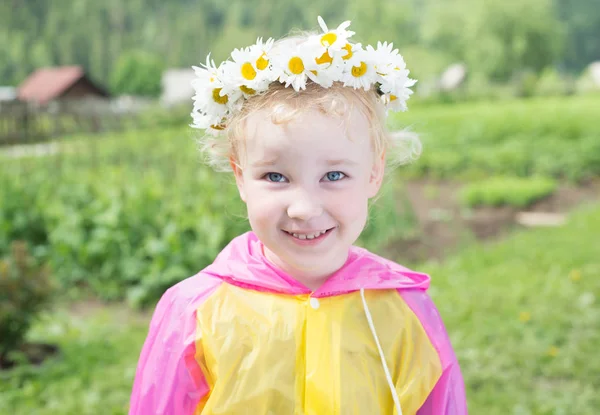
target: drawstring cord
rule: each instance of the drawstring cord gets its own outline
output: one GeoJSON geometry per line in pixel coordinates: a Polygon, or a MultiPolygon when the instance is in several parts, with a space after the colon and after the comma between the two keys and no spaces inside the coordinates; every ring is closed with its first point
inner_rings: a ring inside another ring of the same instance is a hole
{"type": "Polygon", "coordinates": [[[366,301],[364,292],[364,288],[360,288],[360,293],[362,298],[363,306],[368,323],[376,343],[387,380],[394,402],[398,415],[402,415],[402,411],[396,389],[394,385],[386,362],[385,357],[376,332],[371,314],[366,301]]]}

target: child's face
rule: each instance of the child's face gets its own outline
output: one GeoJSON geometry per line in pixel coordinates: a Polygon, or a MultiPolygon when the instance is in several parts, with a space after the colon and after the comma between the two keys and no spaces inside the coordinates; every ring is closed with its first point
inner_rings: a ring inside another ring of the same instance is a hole
{"type": "Polygon", "coordinates": [[[251,227],[265,246],[265,254],[269,260],[311,288],[316,289],[326,277],[344,265],[350,246],[356,241],[365,225],[368,212],[368,200],[378,192],[383,177],[383,161],[375,159],[371,146],[368,121],[362,113],[355,109],[346,122],[314,111],[307,112],[286,124],[274,125],[264,112],[253,113],[247,120],[247,136],[241,159],[241,169],[234,168],[240,196],[246,203],[251,227]]]}

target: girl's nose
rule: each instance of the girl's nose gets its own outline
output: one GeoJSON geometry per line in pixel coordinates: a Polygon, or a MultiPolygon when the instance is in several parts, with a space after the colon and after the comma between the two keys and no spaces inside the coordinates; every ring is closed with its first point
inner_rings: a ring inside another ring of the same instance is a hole
{"type": "Polygon", "coordinates": [[[297,192],[292,196],[292,200],[287,209],[288,216],[292,219],[297,219],[306,221],[312,218],[322,215],[323,211],[322,205],[318,198],[313,197],[306,190],[301,192],[297,192]]]}

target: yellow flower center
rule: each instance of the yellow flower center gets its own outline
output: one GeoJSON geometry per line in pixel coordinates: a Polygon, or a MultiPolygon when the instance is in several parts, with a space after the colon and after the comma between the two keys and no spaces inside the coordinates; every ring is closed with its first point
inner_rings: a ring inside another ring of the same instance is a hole
{"type": "Polygon", "coordinates": [[[223,130],[225,129],[225,125],[221,124],[219,125],[211,125],[210,127],[216,130],[223,130]]]}
{"type": "Polygon", "coordinates": [[[223,105],[227,103],[228,101],[228,95],[220,96],[221,88],[215,88],[217,89],[213,89],[212,96],[213,94],[213,100],[218,103],[223,105]]]}
{"type": "Polygon", "coordinates": [[[326,52],[321,55],[320,57],[315,59],[316,63],[319,64],[332,63],[333,59],[329,54],[327,50],[326,52]]]}
{"type": "Polygon", "coordinates": [[[367,70],[367,66],[363,61],[362,63],[361,61],[360,66],[353,66],[351,70],[352,75],[355,77],[361,77],[366,74],[367,70]]]}
{"type": "Polygon", "coordinates": [[[293,74],[298,75],[304,72],[304,65],[302,59],[298,57],[293,57],[289,60],[288,67],[289,69],[293,74]]]}
{"type": "Polygon", "coordinates": [[[398,99],[397,98],[395,95],[394,95],[390,95],[390,102],[392,102],[398,99]]]}
{"type": "Polygon", "coordinates": [[[321,37],[321,42],[323,46],[327,46],[328,45],[330,46],[334,44],[337,39],[337,35],[335,33],[331,32],[329,32],[321,37]]]}
{"type": "Polygon", "coordinates": [[[269,63],[269,62],[266,58],[265,60],[266,53],[263,53],[258,59],[256,62],[256,66],[259,70],[263,70],[266,69],[269,63]]]}
{"type": "Polygon", "coordinates": [[[349,59],[353,56],[352,47],[348,42],[342,49],[345,49],[347,52],[348,53],[344,56],[343,57],[344,60],[348,60],[349,59]]]}
{"type": "Polygon", "coordinates": [[[240,90],[249,95],[253,95],[257,92],[254,89],[247,87],[243,85],[241,87],[240,85],[240,90]]]}
{"type": "Polygon", "coordinates": [[[247,80],[252,80],[257,76],[256,71],[252,65],[251,63],[247,62],[241,66],[241,73],[243,77],[247,80]]]}

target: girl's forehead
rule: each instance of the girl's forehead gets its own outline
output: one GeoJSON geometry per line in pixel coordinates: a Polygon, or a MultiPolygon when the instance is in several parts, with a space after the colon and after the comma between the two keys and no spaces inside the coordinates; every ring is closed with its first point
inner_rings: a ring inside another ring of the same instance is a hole
{"type": "Polygon", "coordinates": [[[294,114],[288,117],[283,113],[281,119],[271,111],[261,110],[249,115],[246,125],[246,139],[249,145],[270,146],[275,144],[279,147],[287,145],[293,146],[300,143],[310,144],[316,141],[330,142],[338,142],[342,140],[360,141],[369,139],[370,126],[366,117],[356,109],[343,116],[336,116],[322,113],[316,109],[307,109],[294,114]]]}
{"type": "Polygon", "coordinates": [[[259,114],[250,119],[248,133],[245,145],[245,161],[256,166],[273,164],[278,161],[285,161],[285,163],[298,163],[302,160],[313,162],[332,160],[344,160],[357,164],[362,164],[371,159],[371,147],[367,122],[359,123],[351,122],[338,117],[325,116],[316,112],[300,116],[281,124],[273,123],[269,118],[259,114]]]}

